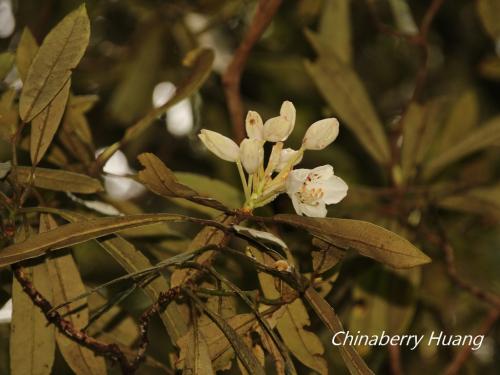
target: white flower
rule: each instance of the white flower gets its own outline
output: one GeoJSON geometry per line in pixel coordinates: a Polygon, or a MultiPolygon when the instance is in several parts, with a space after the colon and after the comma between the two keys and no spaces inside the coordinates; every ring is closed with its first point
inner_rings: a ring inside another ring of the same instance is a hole
{"type": "Polygon", "coordinates": [[[264,140],[263,126],[263,122],[261,116],[257,112],[253,111],[249,111],[247,114],[245,123],[246,129],[247,134],[249,138],[253,139],[264,140]]]}
{"type": "Polygon", "coordinates": [[[333,118],[328,118],[316,122],[311,125],[307,130],[304,136],[303,141],[303,147],[308,150],[321,150],[329,145],[337,138],[339,131],[339,123],[337,119],[333,118]]]}
{"type": "Polygon", "coordinates": [[[326,204],[332,204],[340,202],[346,196],[348,188],[347,184],[340,178],[334,175],[333,167],[330,165],[324,165],[311,170],[307,169],[301,169],[293,170],[289,175],[286,182],[287,193],[290,197],[297,214],[313,217],[325,217],[327,213],[326,204]]]}
{"type": "Polygon", "coordinates": [[[284,101],[282,105],[280,111],[280,116],[274,117],[266,121],[264,125],[264,140],[271,142],[281,142],[286,140],[293,130],[295,124],[295,120],[296,114],[295,109],[292,103],[288,101],[284,101]]]}
{"type": "Polygon", "coordinates": [[[256,139],[245,138],[240,145],[240,159],[245,169],[248,174],[252,174],[258,171],[259,167],[263,164],[264,154],[263,145],[263,141],[256,139]]]}
{"type": "Polygon", "coordinates": [[[217,156],[222,159],[231,162],[236,162],[239,158],[239,147],[233,140],[218,133],[210,130],[202,129],[199,135],[198,135],[200,139],[207,148],[208,149],[217,156]]]}
{"type": "Polygon", "coordinates": [[[279,172],[280,171],[287,167],[289,163],[293,160],[295,160],[292,166],[294,166],[301,162],[303,157],[303,153],[301,151],[290,149],[292,148],[288,148],[281,150],[281,151],[278,165],[276,166],[275,170],[279,172]]]}

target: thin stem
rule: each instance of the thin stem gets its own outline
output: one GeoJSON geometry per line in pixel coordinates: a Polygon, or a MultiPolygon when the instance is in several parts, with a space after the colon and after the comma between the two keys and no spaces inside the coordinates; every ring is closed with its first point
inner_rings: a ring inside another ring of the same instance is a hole
{"type": "Polygon", "coordinates": [[[250,195],[248,186],[243,168],[240,161],[238,160],[236,163],[240,177],[244,191],[245,197],[247,202],[250,198],[250,195]]]}

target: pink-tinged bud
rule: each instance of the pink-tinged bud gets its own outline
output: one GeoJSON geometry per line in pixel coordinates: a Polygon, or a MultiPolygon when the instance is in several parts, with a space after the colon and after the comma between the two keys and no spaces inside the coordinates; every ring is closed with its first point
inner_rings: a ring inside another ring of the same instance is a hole
{"type": "Polygon", "coordinates": [[[233,140],[218,133],[210,130],[202,129],[198,136],[208,150],[209,150],[217,156],[222,159],[231,162],[236,162],[239,158],[239,147],[233,140]]]}
{"type": "Polygon", "coordinates": [[[266,121],[264,125],[264,140],[271,142],[281,142],[286,140],[290,134],[293,129],[293,125],[283,116],[277,116],[266,121]]]}
{"type": "Polygon", "coordinates": [[[311,125],[307,130],[305,135],[303,139],[303,147],[308,150],[321,150],[325,148],[333,142],[337,138],[339,131],[339,123],[337,119],[333,118],[328,118],[316,122],[311,125]]]}
{"type": "Polygon", "coordinates": [[[259,167],[262,165],[264,157],[263,141],[256,139],[252,139],[246,138],[241,142],[240,147],[240,159],[245,169],[248,174],[252,174],[258,171],[259,167]]]}
{"type": "Polygon", "coordinates": [[[295,124],[296,116],[296,110],[292,102],[288,101],[284,101],[282,104],[280,111],[280,116],[284,117],[286,119],[292,124],[292,130],[295,124]]]}
{"type": "Polygon", "coordinates": [[[263,132],[263,122],[261,116],[257,112],[253,111],[249,111],[247,114],[245,124],[248,138],[253,139],[263,140],[264,135],[263,132]]]}

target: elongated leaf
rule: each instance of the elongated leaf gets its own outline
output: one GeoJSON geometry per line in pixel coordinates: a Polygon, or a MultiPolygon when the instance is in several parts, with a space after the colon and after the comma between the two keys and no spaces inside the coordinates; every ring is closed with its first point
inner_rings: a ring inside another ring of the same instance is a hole
{"type": "Polygon", "coordinates": [[[495,184],[497,185],[472,189],[466,192],[446,197],[442,199],[438,200],[438,206],[455,211],[464,212],[493,217],[500,220],[500,184],[495,184]]]}
{"type": "MultiPolygon", "coordinates": [[[[152,266],[149,260],[129,242],[117,235],[116,237],[111,239],[100,242],[100,244],[127,272],[132,273],[149,268],[152,266]]],[[[176,304],[171,303],[160,315],[169,335],[174,343],[182,336],[186,334],[187,330],[186,322],[181,317],[180,313],[176,304]]],[[[144,290],[153,302],[158,300],[160,293],[169,289],[168,283],[162,275],[145,286],[144,290]]]]}
{"type": "MultiPolygon", "coordinates": [[[[321,374],[327,374],[328,370],[326,362],[322,356],[324,352],[323,346],[320,340],[316,334],[305,329],[310,323],[310,318],[300,298],[291,303],[283,306],[284,311],[282,316],[278,319],[277,326],[278,331],[287,347],[296,358],[306,366],[321,374]]],[[[275,286],[274,278],[271,275],[260,272],[258,276],[263,293],[266,298],[273,299],[280,298],[281,294],[275,286]]],[[[250,248],[252,253],[258,261],[266,265],[270,266],[275,262],[270,257],[254,248],[250,248]]]]}
{"type": "Polygon", "coordinates": [[[233,347],[239,359],[250,374],[261,375],[266,375],[264,370],[250,349],[245,343],[241,337],[231,326],[225,319],[209,309],[193,294],[189,293],[190,298],[194,300],[199,308],[201,308],[204,312],[218,327],[224,334],[233,347]]]}
{"type": "MultiPolygon", "coordinates": [[[[53,304],[58,305],[86,291],[78,269],[71,253],[66,253],[46,260],[46,263],[50,277],[53,296],[53,304]]],[[[74,372],[78,375],[103,375],[107,373],[104,359],[95,355],[91,350],[75,342],[67,337],[62,333],[58,331],[56,334],[56,340],[60,351],[65,360],[74,372]]],[[[65,319],[69,320],[77,329],[81,329],[87,325],[89,312],[86,299],[82,299],[72,303],[62,309],[65,319]]],[[[40,218],[40,232],[42,234],[55,229],[57,225],[53,218],[49,215],[43,214],[40,218]]]]}
{"type": "MultiPolygon", "coordinates": [[[[54,326],[48,323],[44,315],[23,290],[18,280],[14,278],[12,288],[13,309],[12,316],[10,342],[10,353],[11,371],[12,375],[50,375],[55,355],[55,331],[54,326]]],[[[40,263],[25,267],[26,276],[30,279],[34,286],[47,300],[52,301],[52,291],[50,285],[49,275],[45,263],[40,263]]]]}
{"type": "Polygon", "coordinates": [[[83,55],[89,42],[90,30],[90,25],[85,6],[82,5],[66,16],[60,23],[56,25],[46,37],[36,54],[30,66],[20,99],[20,117],[25,122],[29,122],[47,106],[64,86],[70,77],[72,70],[76,67],[83,55]]]}
{"type": "Polygon", "coordinates": [[[414,35],[418,34],[418,29],[416,25],[415,21],[412,15],[411,10],[406,0],[389,0],[392,12],[396,22],[397,28],[402,32],[409,35],[414,35]]]}
{"type": "Polygon", "coordinates": [[[138,159],[145,168],[138,173],[138,180],[142,183],[149,189],[160,196],[168,197],[177,197],[187,199],[197,203],[223,211],[228,210],[225,206],[214,199],[209,197],[205,197],[200,195],[194,190],[189,187],[178,182],[174,173],[157,157],[153,154],[149,153],[144,153],[139,155],[138,159]]]}
{"type": "Polygon", "coordinates": [[[472,132],[474,127],[478,125],[479,117],[478,99],[474,90],[468,90],[461,95],[454,104],[446,121],[442,132],[440,136],[438,151],[443,152],[452,147],[463,140],[466,136],[472,132]]]}
{"type": "Polygon", "coordinates": [[[2,81],[11,69],[14,63],[15,57],[12,53],[8,52],[3,52],[5,53],[0,53],[0,81],[2,81]]]}
{"type": "Polygon", "coordinates": [[[29,68],[39,48],[38,44],[33,35],[28,27],[24,27],[16,52],[16,65],[20,78],[24,83],[28,74],[29,68]]]}
{"type": "Polygon", "coordinates": [[[62,170],[42,168],[37,168],[34,173],[31,182],[30,178],[32,167],[18,167],[16,170],[18,181],[23,184],[27,184],[32,183],[35,187],[58,191],[66,191],[74,193],[91,194],[104,190],[100,182],[100,181],[85,175],[73,172],[62,170]]]}
{"type": "Polygon", "coordinates": [[[66,107],[71,85],[71,79],[69,79],[63,87],[49,104],[49,105],[33,118],[31,126],[30,151],[31,160],[33,165],[37,165],[45,154],[53,139],[58,129],[66,107]]]}
{"type": "Polygon", "coordinates": [[[291,225],[305,229],[322,240],[342,248],[351,248],[360,254],[366,256],[393,267],[398,268],[407,268],[429,263],[431,259],[408,241],[396,234],[386,229],[371,223],[357,220],[330,218],[313,218],[294,215],[281,214],[274,216],[275,221],[291,225]]]}
{"type": "MultiPolygon", "coordinates": [[[[331,306],[312,288],[308,288],[305,293],[305,297],[318,316],[329,329],[332,334],[343,331],[342,323],[331,306]]],[[[353,347],[349,345],[343,345],[338,347],[346,365],[352,375],[368,375],[373,373],[366,364],[353,347]]]]}
{"type": "Polygon", "coordinates": [[[185,346],[181,346],[181,356],[184,352],[185,361],[184,359],[183,375],[208,375],[215,374],[210,356],[206,339],[199,329],[191,328],[185,336],[187,341],[185,346]]]}
{"type": "Polygon", "coordinates": [[[343,122],[354,134],[370,155],[381,164],[386,164],[389,160],[390,155],[388,142],[383,127],[363,85],[355,71],[349,66],[343,63],[335,53],[314,33],[307,31],[306,35],[319,56],[317,62],[306,62],[306,69],[327,102],[339,116],[343,122]]]}
{"type": "Polygon", "coordinates": [[[70,246],[117,232],[126,229],[164,221],[184,221],[187,219],[181,215],[163,214],[145,214],[141,215],[134,215],[119,217],[108,217],[85,221],[67,224],[52,230],[31,237],[25,241],[20,243],[14,244],[3,249],[0,253],[0,266],[8,265],[21,260],[36,257],[42,255],[49,250],[55,250],[70,246]]]}
{"type": "Polygon", "coordinates": [[[428,164],[424,166],[423,176],[428,179],[429,179],[441,171],[446,167],[464,157],[488,147],[498,144],[500,141],[500,115],[491,119],[485,124],[474,131],[467,136],[464,137],[462,141],[457,143],[452,147],[445,150],[440,154],[432,159],[428,164]]]}
{"type": "Polygon", "coordinates": [[[325,0],[323,3],[322,15],[320,21],[319,35],[324,42],[331,48],[343,63],[347,64],[351,64],[352,56],[350,10],[350,0],[325,0]]]}
{"type": "Polygon", "coordinates": [[[494,41],[497,41],[500,37],[500,24],[498,21],[498,16],[500,13],[500,0],[478,0],[476,4],[481,22],[482,22],[483,26],[494,41]]]}

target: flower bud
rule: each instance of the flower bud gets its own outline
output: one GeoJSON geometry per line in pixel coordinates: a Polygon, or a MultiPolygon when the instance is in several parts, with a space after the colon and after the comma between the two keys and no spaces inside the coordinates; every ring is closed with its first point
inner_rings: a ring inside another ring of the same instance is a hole
{"type": "Polygon", "coordinates": [[[305,149],[312,150],[322,150],[330,144],[337,138],[339,131],[339,123],[337,119],[333,118],[328,118],[316,122],[311,125],[307,130],[302,142],[305,149]]]}
{"type": "Polygon", "coordinates": [[[257,139],[253,139],[245,138],[240,145],[240,158],[244,168],[248,174],[252,174],[258,171],[259,167],[262,165],[264,156],[263,141],[257,139]]]}
{"type": "Polygon", "coordinates": [[[249,111],[247,114],[245,123],[247,135],[250,139],[254,139],[263,140],[263,122],[261,116],[257,112],[253,111],[249,111]]]}
{"type": "Polygon", "coordinates": [[[292,167],[296,165],[301,162],[303,157],[303,153],[299,151],[291,149],[292,148],[288,148],[281,150],[279,162],[275,169],[279,172],[289,165],[292,161],[293,159],[293,164],[289,166],[291,166],[292,167]]]}
{"type": "Polygon", "coordinates": [[[293,124],[284,117],[282,116],[277,116],[266,121],[264,125],[264,140],[271,142],[281,142],[287,139],[293,129],[293,124]]]}
{"type": "Polygon", "coordinates": [[[269,157],[268,164],[266,168],[265,174],[270,175],[276,170],[278,165],[280,161],[280,157],[282,150],[283,146],[283,142],[277,142],[272,148],[271,153],[269,157]]]}
{"type": "Polygon", "coordinates": [[[280,116],[281,116],[288,120],[291,124],[293,129],[295,123],[296,117],[296,111],[294,106],[292,102],[288,101],[284,101],[282,104],[280,111],[280,116]]]}
{"type": "Polygon", "coordinates": [[[233,140],[218,133],[210,130],[202,129],[198,136],[205,146],[208,149],[217,156],[222,159],[231,162],[236,162],[239,158],[239,147],[233,140]]]}

